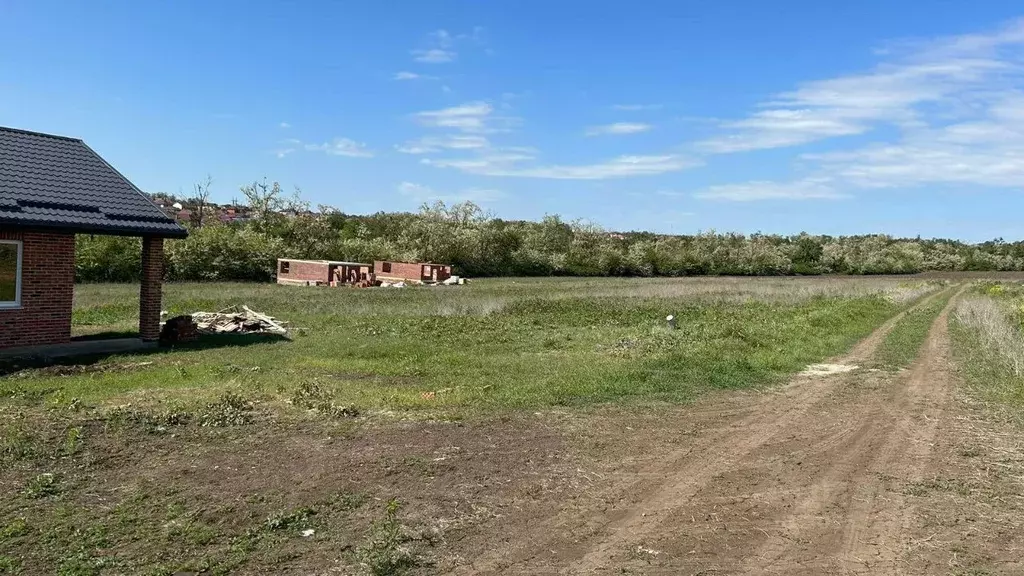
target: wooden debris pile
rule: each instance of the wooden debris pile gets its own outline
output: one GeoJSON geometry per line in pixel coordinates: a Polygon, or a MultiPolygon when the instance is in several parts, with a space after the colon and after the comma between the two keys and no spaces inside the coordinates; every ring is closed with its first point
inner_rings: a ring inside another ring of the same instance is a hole
{"type": "Polygon", "coordinates": [[[279,321],[271,317],[255,311],[245,305],[228,308],[217,312],[197,312],[192,314],[192,318],[196,324],[198,331],[204,334],[272,334],[285,335],[289,332],[286,326],[287,322],[279,321]]]}

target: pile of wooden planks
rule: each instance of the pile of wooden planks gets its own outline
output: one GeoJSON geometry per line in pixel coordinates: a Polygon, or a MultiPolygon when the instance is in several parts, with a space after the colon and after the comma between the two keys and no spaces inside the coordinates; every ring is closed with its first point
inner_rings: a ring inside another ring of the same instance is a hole
{"type": "Polygon", "coordinates": [[[274,318],[255,311],[247,306],[243,305],[229,308],[216,312],[197,312],[192,314],[192,318],[195,322],[200,333],[211,334],[223,334],[227,333],[238,334],[274,334],[285,335],[289,332],[286,326],[287,322],[278,321],[274,318]]]}

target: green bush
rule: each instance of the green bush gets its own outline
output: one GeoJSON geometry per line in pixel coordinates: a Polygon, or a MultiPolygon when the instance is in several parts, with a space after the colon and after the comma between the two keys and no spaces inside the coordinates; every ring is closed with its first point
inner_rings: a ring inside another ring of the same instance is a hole
{"type": "MultiPolygon", "coordinates": [[[[688,236],[671,236],[640,232],[613,235],[597,226],[581,222],[565,222],[557,216],[546,216],[539,222],[505,221],[492,217],[471,203],[424,206],[419,213],[379,213],[367,216],[351,216],[332,211],[317,213],[299,210],[297,216],[285,217],[272,202],[269,209],[258,210],[262,217],[243,224],[223,224],[210,217],[206,226],[191,229],[189,238],[166,242],[167,277],[171,280],[234,280],[267,282],[273,280],[277,258],[324,259],[370,262],[377,260],[433,261],[452,264],[458,274],[469,276],[536,276],[547,275],[614,276],[881,274],[914,273],[927,270],[1024,270],[1024,242],[1008,243],[998,240],[975,245],[949,240],[899,239],[884,235],[834,237],[803,234],[792,236],[704,232],[688,236]]],[[[82,235],[77,238],[76,278],[80,281],[137,281],[140,267],[140,241],[136,238],[82,235]]],[[[291,202],[300,208],[305,204],[295,199],[291,202]]]]}

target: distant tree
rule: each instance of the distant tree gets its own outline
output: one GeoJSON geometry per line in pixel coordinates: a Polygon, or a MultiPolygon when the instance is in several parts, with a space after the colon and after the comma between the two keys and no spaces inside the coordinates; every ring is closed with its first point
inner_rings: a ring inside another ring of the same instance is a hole
{"type": "Polygon", "coordinates": [[[205,180],[194,184],[194,194],[191,198],[187,199],[185,203],[193,208],[190,218],[190,224],[196,228],[202,228],[208,208],[210,191],[212,183],[212,177],[209,173],[205,180]]]}
{"type": "Polygon", "coordinates": [[[250,185],[243,186],[239,189],[245,197],[253,218],[260,220],[267,221],[283,207],[280,184],[276,181],[269,185],[266,178],[261,182],[255,181],[250,185]]]}

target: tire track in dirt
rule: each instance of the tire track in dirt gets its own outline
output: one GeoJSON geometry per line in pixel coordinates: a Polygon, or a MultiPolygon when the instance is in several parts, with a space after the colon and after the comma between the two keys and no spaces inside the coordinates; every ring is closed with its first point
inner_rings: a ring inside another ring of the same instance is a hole
{"type": "MultiPolygon", "coordinates": [[[[593,573],[606,568],[610,559],[627,549],[627,543],[641,540],[651,533],[663,529],[663,518],[671,516],[680,503],[692,500],[699,495],[699,489],[725,473],[736,469],[744,458],[789,431],[800,431],[809,428],[805,422],[811,409],[819,405],[838,385],[851,377],[837,376],[795,382],[787,388],[797,388],[799,392],[774,402],[785,402],[787,410],[781,414],[760,413],[760,406],[751,416],[734,426],[740,432],[720,439],[717,447],[718,457],[696,460],[675,470],[673,479],[661,486],[659,491],[636,508],[617,525],[611,527],[611,534],[586,553],[573,567],[562,573],[579,574],[593,573]]],[[[889,320],[836,362],[842,364],[856,364],[869,359],[893,327],[905,316],[905,312],[889,320]]],[[[863,446],[875,435],[871,426],[862,426],[860,431],[851,437],[853,446],[863,446]]],[[[820,440],[822,447],[845,445],[836,435],[827,435],[820,440]]],[[[858,465],[855,458],[850,462],[842,462],[832,467],[832,471],[846,471],[858,465]]],[[[943,290],[923,299],[913,309],[926,305],[947,291],[943,290]]],[[[845,450],[841,453],[857,454],[859,450],[845,450]]],[[[810,415],[811,421],[818,416],[810,415]]]]}
{"type": "Polygon", "coordinates": [[[951,403],[953,390],[949,354],[948,315],[963,289],[950,301],[933,324],[921,352],[896,390],[894,429],[870,466],[857,479],[863,488],[862,497],[854,499],[845,522],[841,562],[845,573],[902,573],[900,562],[906,544],[907,524],[912,511],[903,492],[892,492],[878,479],[898,471],[902,481],[908,484],[922,479],[928,464],[938,425],[951,403]]]}
{"type": "MultiPolygon", "coordinates": [[[[876,508],[889,508],[898,495],[887,493],[889,483],[880,480],[898,470],[912,479],[919,476],[927,455],[926,450],[909,460],[904,447],[928,447],[942,410],[934,410],[924,418],[926,425],[919,426],[920,414],[909,403],[929,405],[930,391],[922,388],[921,383],[932,373],[939,371],[949,311],[955,300],[954,296],[934,321],[919,355],[908,371],[879,379],[880,388],[872,393],[860,394],[851,402],[843,403],[842,410],[847,413],[848,428],[857,427],[859,439],[835,453],[815,455],[830,457],[830,464],[812,482],[811,490],[794,508],[760,548],[744,562],[738,572],[755,574],[797,574],[811,565],[833,573],[856,574],[865,570],[870,573],[896,572],[893,539],[892,521],[888,523],[889,532],[865,542],[863,528],[879,518],[876,508]],[[814,543],[814,546],[793,546],[794,542],[814,543]],[[833,520],[824,528],[816,520],[833,520]]],[[[949,391],[947,385],[945,390],[939,390],[939,404],[944,406],[949,391]]],[[[799,478],[784,478],[779,481],[784,484],[799,482],[799,478]]]]}
{"type": "MultiPolygon", "coordinates": [[[[718,477],[736,468],[743,459],[808,418],[808,412],[831,394],[843,377],[798,377],[774,393],[760,398],[736,414],[733,421],[709,437],[681,446],[632,478],[622,478],[606,491],[608,495],[621,494],[640,495],[633,503],[607,510],[563,510],[536,524],[524,534],[512,536],[509,541],[450,573],[456,574],[521,573],[554,573],[562,566],[561,574],[582,574],[600,572],[631,543],[656,532],[673,517],[673,512],[693,499],[702,489],[718,477]]],[[[892,328],[906,315],[906,310],[890,318],[843,356],[832,361],[843,364],[860,363],[870,358],[892,328]]],[[[871,438],[871,429],[864,429],[819,437],[815,450],[844,450],[849,444],[858,445],[871,438]]],[[[938,291],[917,302],[911,310],[925,305],[946,291],[938,291]]],[[[694,418],[699,420],[701,408],[694,409],[694,418]]],[[[708,413],[721,412],[713,406],[708,413]]]]}

